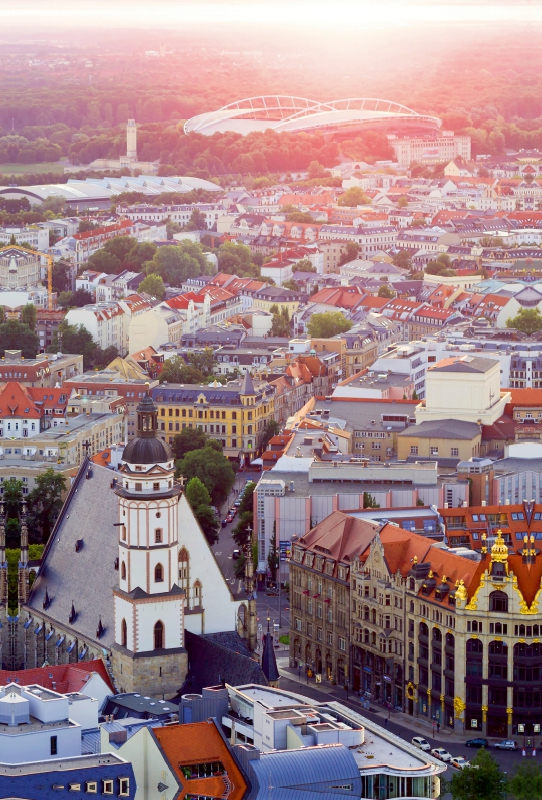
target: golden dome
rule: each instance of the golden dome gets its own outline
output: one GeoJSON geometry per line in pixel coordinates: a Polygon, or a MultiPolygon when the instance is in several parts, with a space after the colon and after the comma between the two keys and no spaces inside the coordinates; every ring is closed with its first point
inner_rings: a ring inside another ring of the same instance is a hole
{"type": "Polygon", "coordinates": [[[501,563],[507,563],[508,555],[508,548],[502,536],[502,531],[499,529],[497,532],[497,536],[494,543],[491,548],[491,561],[501,563]]]}

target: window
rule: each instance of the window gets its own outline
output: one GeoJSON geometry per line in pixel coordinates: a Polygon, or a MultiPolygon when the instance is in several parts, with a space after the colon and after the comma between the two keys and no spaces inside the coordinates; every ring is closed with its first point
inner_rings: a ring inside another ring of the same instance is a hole
{"type": "Polygon", "coordinates": [[[452,447],[451,450],[451,456],[454,457],[458,457],[459,455],[459,449],[454,447],[452,447]]]}
{"type": "Polygon", "coordinates": [[[57,755],[58,753],[58,745],[57,736],[55,735],[50,737],[50,755],[57,755]]]}
{"type": "Polygon", "coordinates": [[[345,638],[339,637],[339,641],[338,639],[339,645],[339,649],[343,651],[346,651],[346,642],[345,638]]]}
{"type": "Polygon", "coordinates": [[[153,485],[153,491],[158,491],[160,488],[160,483],[158,482],[154,482],[153,485]]]}
{"type": "Polygon", "coordinates": [[[135,491],[137,491],[141,492],[142,490],[142,483],[135,483],[135,491]]]}
{"type": "Polygon", "coordinates": [[[154,578],[155,582],[163,582],[164,579],[163,574],[163,568],[161,564],[157,564],[154,571],[154,578]]]}
{"type": "Polygon", "coordinates": [[[98,790],[98,785],[97,781],[86,781],[85,786],[85,792],[91,794],[97,794],[98,790]]]}
{"type": "Polygon", "coordinates": [[[114,793],[114,781],[111,779],[107,779],[102,781],[102,794],[107,795],[113,795],[114,793]]]}
{"type": "Polygon", "coordinates": [[[331,646],[333,645],[333,636],[332,632],[327,631],[327,644],[331,646]]]}
{"type": "Polygon", "coordinates": [[[430,447],[430,455],[438,455],[438,447],[430,447]]]}
{"type": "Polygon", "coordinates": [[[418,446],[411,446],[410,449],[410,454],[413,455],[418,455],[418,446]]]}
{"type": "Polygon", "coordinates": [[[124,797],[128,797],[130,793],[130,783],[128,777],[123,777],[119,779],[119,796],[124,797]]]}
{"type": "Polygon", "coordinates": [[[504,613],[508,613],[508,597],[504,592],[500,591],[495,591],[490,594],[489,599],[489,610],[493,612],[504,613]]]}
{"type": "Polygon", "coordinates": [[[164,626],[162,622],[158,621],[154,627],[154,649],[162,649],[164,646],[164,626]]]}
{"type": "Polygon", "coordinates": [[[156,529],[155,532],[155,543],[162,543],[163,539],[162,533],[162,529],[156,529]]]}
{"type": "Polygon", "coordinates": [[[123,618],[121,622],[121,645],[126,648],[127,646],[127,624],[125,619],[123,618]]]}
{"type": "Polygon", "coordinates": [[[121,578],[122,580],[126,580],[126,566],[125,562],[122,562],[121,565],[121,578]]]}

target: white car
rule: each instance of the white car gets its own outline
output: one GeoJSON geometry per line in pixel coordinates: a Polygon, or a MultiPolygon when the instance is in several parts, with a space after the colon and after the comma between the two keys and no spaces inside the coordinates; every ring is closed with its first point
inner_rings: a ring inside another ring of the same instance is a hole
{"type": "Polygon", "coordinates": [[[438,747],[431,750],[431,754],[442,761],[446,763],[450,762],[452,758],[451,754],[442,747],[438,747]]]}
{"type": "Polygon", "coordinates": [[[452,757],[450,763],[453,766],[457,769],[461,770],[466,768],[470,766],[470,762],[460,756],[458,757],[452,757]]]}
{"type": "Polygon", "coordinates": [[[411,742],[413,745],[423,751],[429,752],[431,749],[430,744],[422,737],[417,736],[412,739],[411,742]]]}

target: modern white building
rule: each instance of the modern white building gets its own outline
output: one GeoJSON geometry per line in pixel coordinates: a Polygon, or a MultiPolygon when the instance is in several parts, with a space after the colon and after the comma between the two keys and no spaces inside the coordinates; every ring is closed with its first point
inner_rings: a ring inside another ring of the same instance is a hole
{"type": "Polygon", "coordinates": [[[90,696],[78,693],[62,694],[35,684],[23,686],[17,683],[11,683],[0,688],[0,745],[1,761],[7,764],[13,764],[47,760],[53,757],[67,758],[81,755],[82,749],[81,734],[83,730],[98,728],[98,701],[90,696]]]}
{"type": "Polygon", "coordinates": [[[25,243],[42,252],[46,252],[49,247],[49,229],[35,226],[21,227],[12,227],[0,228],[0,246],[4,246],[9,244],[14,238],[17,245],[25,243]]]}
{"type": "Polygon", "coordinates": [[[129,343],[129,352],[135,352],[151,346],[157,350],[163,345],[170,343],[179,344],[184,333],[194,333],[199,329],[208,327],[211,323],[211,301],[209,295],[205,295],[201,304],[195,303],[193,299],[180,296],[169,301],[165,301],[130,320],[128,337],[129,343]]]}

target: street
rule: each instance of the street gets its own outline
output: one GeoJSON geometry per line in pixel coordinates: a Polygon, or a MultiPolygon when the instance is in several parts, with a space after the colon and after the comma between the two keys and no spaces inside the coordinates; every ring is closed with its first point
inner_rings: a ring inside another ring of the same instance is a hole
{"type": "MultiPolygon", "coordinates": [[[[317,688],[313,680],[309,679],[308,685],[306,676],[301,671],[301,677],[296,679],[295,670],[289,671],[287,656],[279,658],[279,668],[281,672],[280,688],[303,694],[321,702],[334,700],[342,703],[373,722],[387,729],[398,736],[409,741],[416,735],[425,738],[432,747],[443,747],[454,756],[462,756],[468,760],[473,759],[478,751],[465,745],[454,737],[441,731],[436,738],[413,728],[412,721],[405,715],[383,709],[365,710],[351,692],[347,693],[340,687],[326,686],[324,690],[317,688]]],[[[511,773],[516,765],[523,760],[521,746],[523,742],[517,739],[520,748],[516,751],[503,751],[490,747],[489,752],[505,773],[511,773]]],[[[456,770],[449,766],[440,779],[450,781],[456,770]]],[[[448,794],[443,796],[443,800],[448,800],[452,797],[448,794]]],[[[527,750],[529,754],[525,759],[532,759],[531,750],[527,750]]],[[[536,760],[540,758],[540,750],[537,749],[536,760]]]]}

